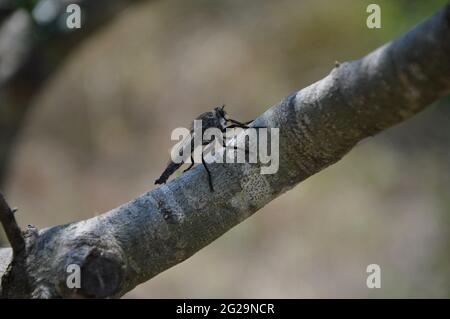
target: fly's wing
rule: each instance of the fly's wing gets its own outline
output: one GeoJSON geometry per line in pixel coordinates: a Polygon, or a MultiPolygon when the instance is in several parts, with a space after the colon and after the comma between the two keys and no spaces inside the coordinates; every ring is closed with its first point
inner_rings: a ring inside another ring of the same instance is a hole
{"type": "MultiPolygon", "coordinates": [[[[189,160],[194,150],[194,141],[195,137],[194,126],[194,122],[192,122],[190,128],[190,135],[186,136],[182,141],[178,143],[172,151],[172,154],[183,157],[182,158],[183,163],[189,160]]],[[[209,121],[215,115],[211,112],[205,112],[198,116],[195,120],[202,120],[203,127],[207,126],[209,121]]],[[[169,163],[173,161],[171,160],[169,163]]]]}
{"type": "Polygon", "coordinates": [[[190,135],[186,136],[182,141],[178,143],[176,147],[173,149],[172,154],[175,154],[182,157],[182,161],[185,162],[190,158],[191,152],[193,151],[194,131],[193,133],[192,129],[190,135]]]}
{"type": "MultiPolygon", "coordinates": [[[[181,161],[177,161],[176,163],[172,160],[172,156],[160,178],[155,181],[155,184],[161,184],[165,183],[172,174],[186,162],[190,158],[193,151],[194,145],[194,139],[195,135],[194,130],[194,121],[191,125],[190,135],[186,136],[183,140],[176,145],[175,149],[172,150],[171,155],[177,155],[177,157],[181,156],[181,161]]],[[[214,117],[214,112],[206,112],[197,117],[197,120],[201,120],[204,127],[208,127],[214,117]]]]}
{"type": "Polygon", "coordinates": [[[179,154],[181,157],[181,161],[176,161],[175,163],[172,159],[172,155],[166,167],[166,168],[159,178],[155,182],[155,184],[164,184],[175,171],[179,169],[186,161],[190,156],[189,148],[191,147],[192,136],[186,136],[176,147],[171,154],[179,154]]]}
{"type": "MultiPolygon", "coordinates": [[[[211,111],[207,111],[209,112],[205,112],[199,115],[196,119],[197,120],[203,120],[201,121],[207,120],[213,117],[214,117],[214,113],[211,111]]],[[[191,125],[191,130],[193,130],[193,122],[191,125]]]]}

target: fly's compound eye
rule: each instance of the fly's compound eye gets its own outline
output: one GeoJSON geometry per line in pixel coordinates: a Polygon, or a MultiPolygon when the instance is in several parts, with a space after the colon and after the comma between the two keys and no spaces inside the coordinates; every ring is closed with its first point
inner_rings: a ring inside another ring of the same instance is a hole
{"type": "Polygon", "coordinates": [[[224,118],[225,118],[226,114],[226,112],[224,110],[225,105],[224,105],[220,107],[218,107],[215,109],[217,113],[218,116],[224,118]]]}
{"type": "Polygon", "coordinates": [[[226,112],[222,109],[220,109],[219,114],[221,117],[225,118],[226,116],[226,112]]]}

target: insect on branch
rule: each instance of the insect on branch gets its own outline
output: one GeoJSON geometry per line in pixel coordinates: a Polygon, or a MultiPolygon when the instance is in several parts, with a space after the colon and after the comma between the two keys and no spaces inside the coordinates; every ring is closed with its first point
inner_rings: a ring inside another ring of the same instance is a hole
{"type": "MultiPolygon", "coordinates": [[[[198,116],[196,120],[200,120],[202,123],[202,136],[205,131],[210,128],[214,128],[218,129],[223,133],[225,133],[227,129],[236,128],[241,128],[245,129],[252,128],[247,125],[254,121],[242,122],[229,118],[224,109],[225,105],[222,106],[214,108],[212,111],[206,112],[198,116]],[[227,124],[231,122],[231,126],[227,124]]],[[[164,184],[173,173],[184,164],[186,157],[182,162],[176,163],[170,160],[166,168],[159,178],[155,182],[155,184],[164,184]]],[[[190,134],[186,139],[182,145],[186,144],[190,149],[190,153],[191,163],[189,167],[182,172],[188,172],[194,165],[193,152],[195,148],[194,141],[194,122],[191,126],[190,134]]],[[[205,146],[212,145],[215,141],[214,139],[208,140],[202,140],[202,152],[201,160],[207,174],[209,187],[212,193],[214,190],[213,183],[210,170],[207,165],[204,158],[203,147],[205,146]]],[[[224,139],[221,144],[224,148],[228,147],[224,139]]],[[[262,128],[254,126],[253,128],[262,128]]],[[[234,149],[238,149],[237,147],[233,147],[234,149]]]]}

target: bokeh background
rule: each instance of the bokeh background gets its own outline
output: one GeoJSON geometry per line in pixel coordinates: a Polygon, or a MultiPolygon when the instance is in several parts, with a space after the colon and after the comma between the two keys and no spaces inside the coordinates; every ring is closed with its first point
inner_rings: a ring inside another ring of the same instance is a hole
{"type": "MultiPolygon", "coordinates": [[[[143,3],[132,7],[81,45],[48,83],[37,98],[16,146],[5,189],[11,204],[20,208],[18,219],[21,225],[33,224],[40,228],[88,218],[109,210],[154,187],[153,182],[164,168],[172,145],[170,134],[173,128],[188,125],[198,114],[224,102],[232,117],[243,120],[252,119],[285,96],[326,76],[336,62],[357,59],[407,30],[433,13],[448,1],[376,1],[382,8],[382,29],[366,28],[366,6],[373,1],[293,0],[272,1],[202,0],[187,1],[172,0],[143,3]]],[[[276,200],[186,261],[161,274],[127,294],[129,298],[171,297],[192,298],[239,298],[450,297],[450,101],[447,97],[410,120],[360,144],[341,161],[310,178],[276,200]],[[373,263],[381,265],[381,289],[368,289],[366,285],[366,266],[373,263]]]]}

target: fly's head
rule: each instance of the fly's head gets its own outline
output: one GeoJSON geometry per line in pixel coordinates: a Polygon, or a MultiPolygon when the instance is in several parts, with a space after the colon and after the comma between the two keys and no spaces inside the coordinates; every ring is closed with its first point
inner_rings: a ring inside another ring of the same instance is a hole
{"type": "MultiPolygon", "coordinates": [[[[206,112],[197,117],[197,120],[201,120],[202,121],[202,125],[203,131],[204,131],[209,128],[217,128],[221,130],[225,128],[228,120],[226,117],[226,113],[224,109],[224,104],[223,106],[214,108],[212,111],[206,112]]],[[[191,132],[193,128],[193,124],[191,127],[191,132]]]]}
{"type": "Polygon", "coordinates": [[[227,121],[226,115],[227,115],[226,111],[224,109],[225,105],[220,106],[222,107],[216,107],[214,110],[216,116],[218,128],[222,128],[221,129],[226,127],[227,121]]]}

